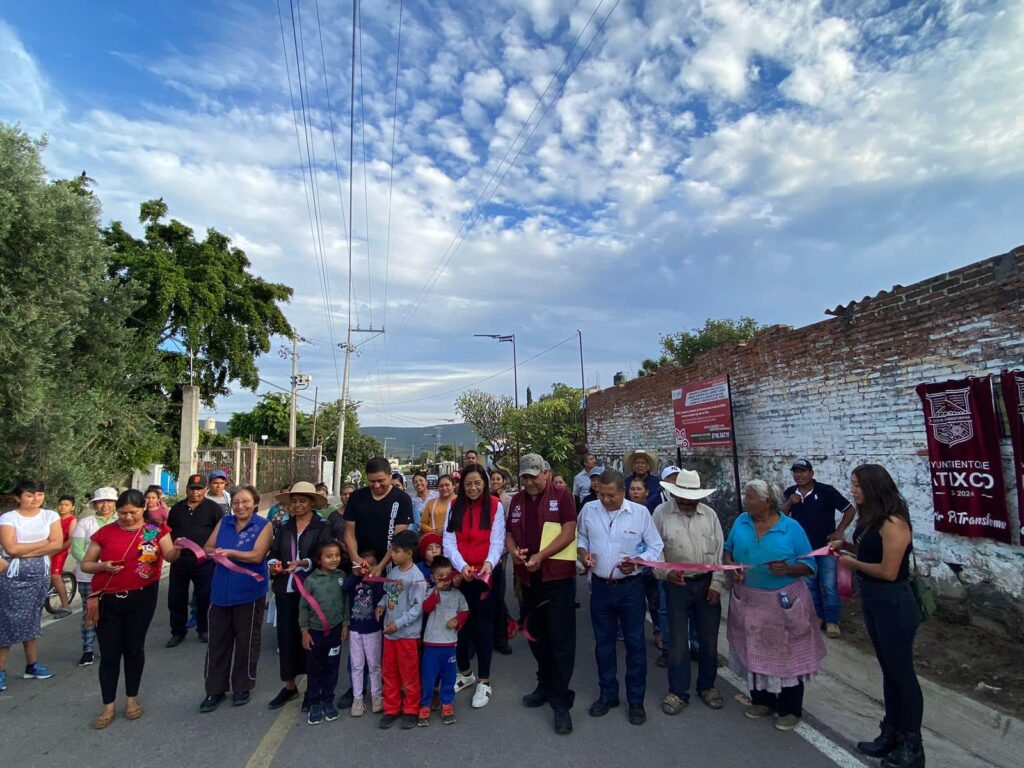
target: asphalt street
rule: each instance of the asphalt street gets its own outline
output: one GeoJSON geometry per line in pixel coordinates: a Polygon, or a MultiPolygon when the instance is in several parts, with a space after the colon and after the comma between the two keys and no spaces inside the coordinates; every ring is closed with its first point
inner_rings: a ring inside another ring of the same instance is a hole
{"type": "MultiPolygon", "coordinates": [[[[469,691],[456,697],[457,724],[444,727],[436,714],[429,728],[378,730],[377,715],[354,719],[345,710],[338,721],[309,726],[296,701],[274,713],[265,704],[279,689],[273,627],[265,626],[258,684],[249,705],[237,708],[224,704],[215,713],[200,715],[205,648],[191,632],[187,641],[173,650],[163,647],[169,635],[164,588],[147,643],[147,664],[140,697],[146,716],[128,723],[121,714],[107,730],[96,732],[89,725],[101,708],[96,667],[78,668],[80,614],[44,627],[41,658],[56,674],[47,681],[23,680],[21,648],[13,648],[8,663],[8,690],[0,695],[0,742],[5,764],[39,768],[62,768],[77,764],[295,768],[324,765],[445,766],[525,765],[531,767],[571,765],[593,768],[639,765],[726,768],[730,766],[831,766],[837,763],[824,752],[838,752],[828,738],[815,731],[818,748],[798,734],[776,732],[770,720],[752,721],[744,717],[735,687],[718,680],[727,704],[720,712],[708,709],[695,699],[679,717],[661,714],[659,702],[666,691],[665,671],[654,666],[656,648],[649,642],[648,721],[643,727],[628,724],[624,705],[601,719],[588,717],[587,709],[598,693],[585,585],[581,580],[577,661],[573,684],[577,695],[572,736],[554,735],[550,709],[524,709],[519,699],[535,686],[534,663],[523,637],[513,639],[513,656],[495,656],[492,701],[485,709],[472,710],[469,691]]],[[[841,765],[857,764],[851,756],[839,749],[841,765]]]]}

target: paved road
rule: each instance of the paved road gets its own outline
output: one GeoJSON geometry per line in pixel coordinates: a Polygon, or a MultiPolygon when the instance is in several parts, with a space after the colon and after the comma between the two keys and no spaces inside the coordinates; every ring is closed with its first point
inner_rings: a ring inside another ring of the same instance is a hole
{"type": "Polygon", "coordinates": [[[628,725],[623,707],[600,719],[590,718],[585,711],[598,692],[584,586],[581,591],[585,606],[578,612],[579,647],[574,684],[578,696],[574,715],[575,733],[565,738],[553,734],[550,709],[527,710],[518,701],[534,684],[534,664],[522,637],[514,639],[512,657],[495,656],[494,697],[486,709],[472,710],[465,692],[456,701],[458,724],[446,728],[436,718],[429,729],[379,731],[375,715],[353,720],[346,712],[337,722],[308,726],[295,701],[280,712],[269,712],[265,705],[278,689],[273,629],[265,626],[264,652],[253,702],[242,709],[223,706],[213,714],[198,715],[198,705],[204,696],[202,674],[205,649],[191,633],[187,642],[175,649],[163,648],[169,632],[164,595],[149,635],[147,663],[140,699],[147,714],[133,724],[119,717],[107,731],[95,732],[88,725],[100,708],[96,666],[80,670],[75,666],[79,653],[78,615],[44,628],[42,660],[57,673],[50,681],[27,681],[10,675],[24,664],[20,649],[12,649],[7,692],[0,694],[0,747],[6,765],[63,768],[70,764],[209,766],[219,768],[298,768],[317,765],[386,765],[402,768],[503,765],[556,766],[572,764],[588,768],[632,767],[641,760],[664,766],[727,768],[731,766],[831,766],[836,764],[799,735],[774,731],[770,722],[745,719],[734,688],[722,680],[718,681],[727,703],[724,711],[711,711],[698,702],[673,719],[661,713],[658,704],[665,691],[665,672],[653,665],[655,650],[651,645],[647,702],[648,723],[640,727],[628,725]]]}

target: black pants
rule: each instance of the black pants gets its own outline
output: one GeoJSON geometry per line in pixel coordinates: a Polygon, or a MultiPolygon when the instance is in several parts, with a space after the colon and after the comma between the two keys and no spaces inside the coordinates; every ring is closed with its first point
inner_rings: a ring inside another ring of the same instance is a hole
{"type": "Polygon", "coordinates": [[[494,603],[493,616],[493,647],[500,648],[508,645],[508,624],[509,614],[506,602],[507,579],[504,560],[508,558],[503,558],[502,566],[493,571],[493,584],[492,588],[496,595],[494,603]]]}
{"type": "Polygon", "coordinates": [[[695,614],[695,624],[700,639],[696,688],[698,693],[715,686],[718,657],[717,642],[721,618],[721,604],[708,604],[707,597],[712,582],[711,573],[700,576],[691,577],[681,584],[666,581],[664,585],[669,624],[668,671],[669,691],[688,702],[691,679],[691,668],[689,652],[690,614],[695,614]]]}
{"type": "Polygon", "coordinates": [[[341,637],[342,623],[326,632],[310,628],[310,635],[313,640],[313,649],[307,653],[307,688],[306,695],[310,704],[332,704],[338,681],[341,655],[341,637]]]}
{"type": "Polygon", "coordinates": [[[146,636],[157,606],[159,585],[154,583],[142,589],[129,592],[123,597],[105,593],[100,600],[100,616],[96,631],[100,652],[99,678],[104,705],[115,703],[121,667],[123,661],[125,676],[125,692],[127,697],[134,697],[138,694],[145,662],[145,644],[146,636]]]}
{"type": "Polygon", "coordinates": [[[908,581],[878,582],[860,579],[860,589],[864,621],[883,675],[883,687],[885,710],[884,721],[900,731],[915,734],[920,734],[923,713],[923,697],[914,666],[913,649],[914,638],[920,622],[920,612],[908,581]]]}
{"type": "Polygon", "coordinates": [[[538,665],[537,673],[538,687],[547,694],[551,707],[557,711],[568,711],[574,704],[574,692],[570,687],[576,652],[576,621],[574,601],[574,577],[554,581],[523,584],[524,607],[526,626],[534,639],[528,643],[538,665]]]}
{"type": "Polygon", "coordinates": [[[168,604],[171,634],[178,636],[186,636],[189,613],[189,590],[191,584],[196,605],[196,631],[202,633],[208,632],[208,613],[214,564],[212,560],[207,559],[200,564],[191,552],[183,552],[178,560],[171,564],[168,585],[168,604]]]}
{"type": "Polygon", "coordinates": [[[780,693],[776,694],[761,690],[750,690],[750,697],[752,704],[766,706],[776,711],[779,716],[794,715],[798,717],[802,717],[802,703],[804,692],[804,686],[802,681],[795,686],[783,687],[780,693]]]}
{"type": "Polygon", "coordinates": [[[660,634],[660,592],[659,583],[650,569],[644,569],[642,574],[644,594],[646,603],[647,611],[651,619],[655,634],[660,634]]]}
{"type": "Polygon", "coordinates": [[[265,599],[261,597],[254,602],[231,606],[211,605],[209,611],[209,640],[205,669],[206,691],[209,695],[225,694],[229,689],[236,693],[251,691],[255,686],[256,674],[261,648],[262,623],[265,607],[265,599]]]}
{"type": "Polygon", "coordinates": [[[279,653],[280,679],[284,682],[292,681],[299,675],[306,673],[307,665],[306,652],[302,646],[301,632],[298,625],[298,618],[300,597],[298,593],[275,594],[275,601],[277,612],[277,637],[279,653]]]}
{"type": "Polygon", "coordinates": [[[459,587],[469,606],[469,618],[458,634],[456,655],[459,672],[470,669],[471,652],[475,651],[478,668],[478,676],[482,679],[489,679],[494,645],[494,607],[498,598],[498,591],[493,588],[497,582],[497,571],[490,589],[481,580],[464,581],[459,587]],[[486,593],[486,598],[480,599],[486,593]]]}

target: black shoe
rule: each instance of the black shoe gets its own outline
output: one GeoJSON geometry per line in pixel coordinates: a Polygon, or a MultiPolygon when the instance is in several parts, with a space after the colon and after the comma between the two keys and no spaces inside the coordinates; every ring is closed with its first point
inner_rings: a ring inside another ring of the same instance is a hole
{"type": "Polygon", "coordinates": [[[493,650],[502,655],[508,656],[512,654],[512,650],[510,646],[507,641],[503,644],[495,644],[493,650]]]}
{"type": "Polygon", "coordinates": [[[311,704],[308,691],[303,695],[301,710],[304,713],[308,713],[310,709],[311,704]]]}
{"type": "Polygon", "coordinates": [[[610,709],[620,706],[619,700],[606,700],[598,698],[590,707],[588,711],[588,714],[593,717],[601,717],[607,714],[610,709]]]}
{"type": "Polygon", "coordinates": [[[899,744],[895,727],[888,724],[883,720],[880,724],[880,734],[872,742],[864,741],[856,743],[856,747],[859,752],[873,758],[881,758],[886,756],[895,751],[899,744]]]}
{"type": "Polygon", "coordinates": [[[172,635],[164,647],[171,648],[176,647],[182,643],[185,639],[185,635],[172,635]]]}
{"type": "Polygon", "coordinates": [[[901,733],[898,737],[899,743],[897,749],[881,761],[882,768],[925,768],[925,758],[922,741],[920,734],[901,733]]]}
{"type": "Polygon", "coordinates": [[[208,633],[204,632],[197,632],[197,638],[199,642],[204,644],[208,643],[208,633]]]}
{"type": "Polygon", "coordinates": [[[667,668],[669,661],[667,653],[660,653],[655,662],[657,667],[662,668],[667,668]]]}
{"type": "Polygon", "coordinates": [[[532,692],[523,696],[522,701],[523,705],[529,708],[537,708],[543,706],[548,703],[548,696],[546,692],[539,687],[532,692]]]}
{"type": "Polygon", "coordinates": [[[416,728],[418,723],[418,715],[406,714],[402,716],[401,729],[406,730],[416,728]]]}
{"type": "Polygon", "coordinates": [[[628,710],[628,720],[631,725],[643,725],[646,721],[646,713],[643,705],[629,705],[628,710]]]}
{"type": "Polygon", "coordinates": [[[285,704],[298,697],[298,693],[297,689],[282,688],[279,692],[268,704],[268,709],[275,710],[284,706],[285,704]]]}
{"type": "Polygon", "coordinates": [[[250,699],[250,693],[247,691],[243,692],[235,692],[232,696],[232,706],[243,706],[249,703],[250,699]]]}
{"type": "Polygon", "coordinates": [[[568,710],[555,710],[554,715],[554,725],[555,733],[559,735],[567,735],[571,733],[573,729],[572,719],[568,710]]]}
{"type": "Polygon", "coordinates": [[[91,651],[85,651],[78,662],[78,667],[83,667],[91,665],[94,663],[94,653],[91,651]]]}
{"type": "Polygon", "coordinates": [[[378,724],[378,728],[383,729],[390,729],[399,719],[398,715],[385,714],[381,718],[378,724]]]}
{"type": "Polygon", "coordinates": [[[200,713],[209,713],[215,711],[225,697],[225,694],[216,694],[212,695],[209,695],[204,699],[200,705],[199,710],[200,713]]]}
{"type": "Polygon", "coordinates": [[[354,701],[354,694],[352,688],[350,688],[338,697],[336,704],[338,710],[351,709],[354,701]]]}

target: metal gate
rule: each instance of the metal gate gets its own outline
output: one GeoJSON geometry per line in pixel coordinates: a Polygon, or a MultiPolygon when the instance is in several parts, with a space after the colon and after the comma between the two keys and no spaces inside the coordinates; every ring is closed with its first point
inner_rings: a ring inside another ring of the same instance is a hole
{"type": "Polygon", "coordinates": [[[223,470],[228,477],[229,485],[251,484],[263,491],[268,491],[303,480],[315,483],[321,480],[321,448],[294,448],[261,446],[255,443],[242,444],[237,440],[232,448],[200,448],[196,454],[196,472],[205,476],[215,470],[223,470]]]}

